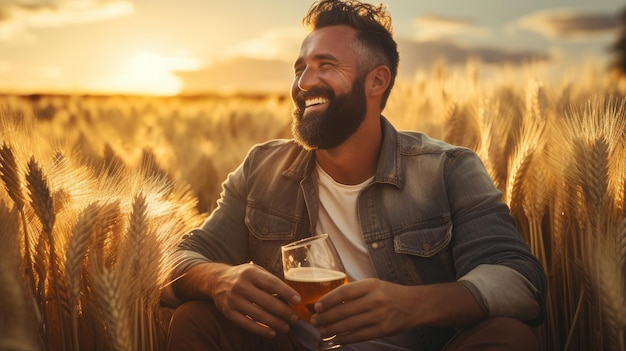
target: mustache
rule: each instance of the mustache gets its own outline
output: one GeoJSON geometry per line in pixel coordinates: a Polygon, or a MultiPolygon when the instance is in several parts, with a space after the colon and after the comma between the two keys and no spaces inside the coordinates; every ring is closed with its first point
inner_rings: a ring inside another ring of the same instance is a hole
{"type": "Polygon", "coordinates": [[[306,99],[312,97],[323,97],[331,100],[335,97],[335,93],[331,88],[327,87],[314,87],[305,91],[301,91],[296,95],[295,100],[299,108],[304,108],[306,99]]]}

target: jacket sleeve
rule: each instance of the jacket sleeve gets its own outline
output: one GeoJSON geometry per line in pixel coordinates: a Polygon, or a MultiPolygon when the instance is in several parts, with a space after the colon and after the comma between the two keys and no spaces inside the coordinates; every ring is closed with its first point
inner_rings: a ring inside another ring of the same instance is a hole
{"type": "Polygon", "coordinates": [[[452,152],[446,165],[445,176],[446,188],[453,224],[452,252],[458,279],[462,279],[489,314],[498,315],[504,311],[531,324],[539,324],[545,317],[545,297],[547,286],[545,273],[542,266],[533,254],[518,232],[508,207],[501,200],[501,193],[494,185],[482,162],[475,153],[468,149],[457,149],[452,152]],[[501,299],[513,287],[523,289],[517,298],[501,299]],[[535,299],[534,303],[540,307],[532,317],[525,310],[533,303],[528,301],[528,297],[535,299]]]}
{"type": "MultiPolygon", "coordinates": [[[[249,155],[246,159],[236,170],[229,174],[222,186],[222,191],[215,210],[209,216],[201,226],[184,235],[172,257],[173,266],[170,272],[170,281],[174,281],[192,267],[203,262],[218,262],[236,264],[247,262],[248,252],[248,231],[244,221],[246,209],[246,170],[250,162],[249,155]]],[[[166,286],[162,293],[162,300],[169,305],[176,305],[180,302],[171,286],[166,286]]]]}

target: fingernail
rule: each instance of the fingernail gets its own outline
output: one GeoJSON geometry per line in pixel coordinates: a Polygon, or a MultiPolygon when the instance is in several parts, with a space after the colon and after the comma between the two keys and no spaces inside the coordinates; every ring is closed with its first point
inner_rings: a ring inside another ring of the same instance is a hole
{"type": "Polygon", "coordinates": [[[323,310],[323,306],[321,302],[317,302],[314,306],[315,311],[318,312],[322,312],[323,310]]]}

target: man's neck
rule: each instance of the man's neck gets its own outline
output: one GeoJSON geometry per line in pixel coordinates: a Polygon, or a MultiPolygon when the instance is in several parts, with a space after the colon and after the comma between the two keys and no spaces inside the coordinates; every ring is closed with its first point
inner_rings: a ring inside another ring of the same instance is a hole
{"type": "Polygon", "coordinates": [[[380,150],[382,141],[382,133],[379,120],[371,118],[365,120],[357,132],[339,146],[335,148],[326,150],[316,150],[317,161],[322,168],[327,173],[336,181],[343,184],[350,185],[359,184],[373,176],[376,170],[380,150]]]}

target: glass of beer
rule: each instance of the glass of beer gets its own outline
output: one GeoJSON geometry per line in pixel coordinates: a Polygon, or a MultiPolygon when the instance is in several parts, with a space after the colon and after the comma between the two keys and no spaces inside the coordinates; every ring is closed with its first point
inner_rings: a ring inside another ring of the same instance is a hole
{"type": "MultiPolygon", "coordinates": [[[[309,322],[311,317],[315,313],[314,306],[318,299],[335,288],[346,283],[347,278],[343,264],[327,233],[299,240],[281,247],[283,268],[286,283],[296,290],[301,296],[300,304],[292,306],[302,320],[309,322]]],[[[318,346],[318,350],[329,350],[341,347],[333,342],[334,337],[329,338],[322,338],[318,346]]]]}

